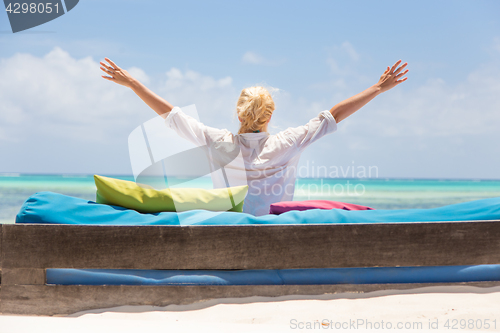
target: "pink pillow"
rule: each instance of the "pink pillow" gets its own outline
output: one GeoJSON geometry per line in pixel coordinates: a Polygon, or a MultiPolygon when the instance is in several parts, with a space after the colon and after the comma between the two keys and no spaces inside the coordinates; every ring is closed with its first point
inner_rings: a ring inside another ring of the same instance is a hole
{"type": "Polygon", "coordinates": [[[360,210],[372,210],[374,209],[369,207],[353,204],[333,201],[325,200],[306,200],[304,201],[287,201],[275,203],[270,205],[270,214],[274,214],[278,215],[289,211],[296,210],[300,211],[312,209],[329,209],[360,210]]]}

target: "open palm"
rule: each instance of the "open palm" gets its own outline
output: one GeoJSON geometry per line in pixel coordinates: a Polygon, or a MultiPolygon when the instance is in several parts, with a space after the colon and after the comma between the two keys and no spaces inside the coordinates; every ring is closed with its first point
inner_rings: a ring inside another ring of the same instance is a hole
{"type": "Polygon", "coordinates": [[[407,77],[401,78],[409,71],[408,69],[403,72],[400,72],[408,65],[405,63],[399,67],[397,67],[401,64],[401,60],[398,60],[392,67],[388,67],[381,77],[378,83],[379,87],[380,87],[382,92],[389,90],[401,83],[407,80],[407,77]]]}
{"type": "Polygon", "coordinates": [[[116,65],[114,62],[107,58],[104,59],[109,63],[109,65],[102,62],[100,62],[101,66],[101,70],[105,72],[108,76],[102,76],[103,78],[121,85],[128,87],[130,86],[134,78],[125,70],[116,65]]]}

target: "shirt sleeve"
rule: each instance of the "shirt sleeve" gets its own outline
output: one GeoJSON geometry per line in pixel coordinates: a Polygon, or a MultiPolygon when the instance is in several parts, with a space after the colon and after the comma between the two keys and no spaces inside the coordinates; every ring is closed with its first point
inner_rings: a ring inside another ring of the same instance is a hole
{"type": "Polygon", "coordinates": [[[305,125],[293,128],[289,128],[283,131],[283,135],[291,139],[297,149],[301,151],[320,138],[327,134],[335,132],[337,129],[337,123],[330,111],[326,110],[321,112],[318,116],[312,119],[305,125]]]}
{"type": "Polygon", "coordinates": [[[190,116],[186,114],[178,107],[174,107],[167,116],[165,120],[166,126],[176,131],[178,135],[194,144],[198,146],[209,145],[210,143],[218,141],[230,133],[227,129],[218,129],[207,126],[190,116]]]}

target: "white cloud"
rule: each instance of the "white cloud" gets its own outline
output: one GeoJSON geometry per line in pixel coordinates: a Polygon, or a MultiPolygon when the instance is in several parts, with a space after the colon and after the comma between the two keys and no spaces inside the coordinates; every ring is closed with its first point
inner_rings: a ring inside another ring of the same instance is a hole
{"type": "MultiPolygon", "coordinates": [[[[123,87],[102,79],[99,64],[90,57],[75,59],[61,49],[57,47],[40,59],[29,54],[17,54],[0,62],[0,101],[0,126],[5,137],[26,140],[35,137],[55,137],[73,140],[93,142],[109,138],[117,128],[137,118],[135,114],[141,102],[132,92],[123,87]]],[[[147,76],[139,69],[130,70],[147,81],[147,76]]]]}
{"type": "Polygon", "coordinates": [[[181,86],[185,86],[196,87],[203,91],[207,91],[213,89],[217,89],[231,87],[232,81],[232,77],[227,77],[217,80],[209,76],[205,76],[195,71],[189,70],[184,73],[177,68],[173,68],[166,73],[167,79],[165,84],[165,88],[169,89],[173,88],[177,88],[181,86]]]}
{"type": "Polygon", "coordinates": [[[497,64],[491,63],[477,69],[470,74],[465,81],[454,84],[439,78],[430,79],[424,84],[412,90],[405,90],[404,83],[378,97],[376,102],[372,102],[370,113],[363,113],[362,117],[357,117],[351,129],[359,133],[367,133],[371,135],[397,137],[418,137],[422,138],[437,137],[447,137],[465,135],[484,135],[497,133],[500,126],[500,68],[497,64]]]}
{"type": "Polygon", "coordinates": [[[267,61],[263,57],[258,54],[257,54],[253,52],[249,51],[245,53],[242,58],[243,63],[254,64],[263,64],[267,61]]]}
{"type": "MultiPolygon", "coordinates": [[[[129,89],[101,78],[102,73],[98,62],[89,57],[78,59],[57,47],[43,57],[20,53],[8,58],[0,59],[0,144],[3,154],[0,165],[0,169],[27,172],[94,172],[101,169],[107,172],[128,172],[127,138],[133,129],[157,115],[146,104],[129,89]],[[37,163],[24,164],[25,159],[37,159],[37,163]]],[[[153,81],[140,67],[125,68],[135,77],[172,103],[181,107],[196,103],[199,112],[200,120],[213,127],[229,127],[232,123],[236,100],[239,92],[234,89],[231,76],[218,79],[189,70],[184,72],[174,68],[168,71],[163,80],[153,81]]]]}
{"type": "Polygon", "coordinates": [[[326,60],[327,65],[328,65],[331,70],[331,71],[335,73],[339,71],[339,66],[336,60],[331,57],[328,57],[326,60]]]}
{"type": "Polygon", "coordinates": [[[186,105],[195,104],[199,114],[200,120],[207,125],[214,127],[228,127],[232,126],[238,128],[234,120],[234,115],[236,103],[239,93],[234,87],[231,76],[218,79],[190,70],[184,72],[176,68],[172,68],[167,72],[165,81],[160,83],[159,93],[171,103],[181,107],[186,105]]]}
{"type": "Polygon", "coordinates": [[[495,37],[497,38],[494,38],[492,46],[492,49],[495,51],[499,54],[500,54],[500,37],[495,37]]]}
{"type": "Polygon", "coordinates": [[[340,49],[341,50],[346,53],[347,53],[351,60],[354,61],[358,61],[360,57],[358,53],[355,51],[354,47],[350,43],[346,41],[341,44],[340,49]]]}
{"type": "Polygon", "coordinates": [[[277,66],[282,64],[286,61],[285,60],[284,58],[278,59],[270,59],[266,58],[259,54],[252,51],[249,51],[244,54],[242,58],[242,62],[246,64],[259,65],[273,66],[277,66]]]}
{"type": "MultiPolygon", "coordinates": [[[[89,167],[106,164],[111,169],[124,170],[112,161],[123,157],[122,165],[127,164],[126,138],[132,129],[156,115],[131,90],[102,79],[98,62],[89,57],[76,59],[60,48],[56,48],[43,57],[35,57],[29,54],[17,54],[9,58],[0,59],[0,143],[12,150],[10,161],[18,157],[17,151],[32,151],[45,149],[47,153],[58,148],[73,149],[72,141],[82,143],[79,147],[92,146],[81,156],[82,160],[91,160],[91,156],[99,156],[99,161],[89,162],[89,167]],[[109,148],[122,147],[115,155],[109,156],[109,148]]],[[[431,78],[424,84],[414,87],[405,83],[378,97],[363,109],[340,124],[335,147],[339,150],[335,158],[367,156],[363,154],[393,140],[399,145],[408,146],[420,151],[436,152],[433,146],[434,142],[442,142],[441,147],[446,147],[447,143],[473,135],[478,138],[499,137],[500,117],[500,65],[493,61],[479,66],[461,82],[449,82],[437,77],[431,78]]],[[[160,81],[154,81],[140,68],[132,67],[127,70],[161,96],[177,106],[196,104],[200,120],[209,126],[237,131],[239,122],[234,117],[236,101],[240,91],[235,88],[231,77],[216,78],[196,71],[171,68],[160,81]]],[[[348,75],[338,74],[330,84],[336,90],[327,97],[317,99],[310,96],[311,89],[320,90],[326,83],[313,84],[301,97],[282,92],[275,97],[277,110],[271,121],[271,128],[274,133],[289,126],[298,126],[352,94],[353,80],[360,80],[363,74],[353,66],[348,75]]],[[[356,57],[344,43],[337,48],[354,64],[356,57]]],[[[81,160],[75,157],[67,156],[72,171],[81,160]]],[[[317,144],[325,149],[333,149],[331,138],[317,144]]],[[[3,170],[18,171],[17,167],[0,165],[3,170]]],[[[398,170],[397,158],[392,158],[392,170],[398,170]]],[[[52,162],[47,160],[47,170],[52,170],[52,162]]],[[[319,156],[313,148],[309,156],[319,156]]]]}
{"type": "Polygon", "coordinates": [[[357,62],[360,58],[360,56],[352,44],[345,40],[340,46],[336,45],[330,48],[330,54],[327,59],[326,62],[329,67],[333,73],[340,75],[347,75],[352,71],[351,66],[352,64],[357,62]],[[342,69],[338,64],[339,62],[342,63],[342,69]]]}
{"type": "MultiPolygon", "coordinates": [[[[147,109],[144,103],[128,89],[102,79],[99,64],[90,57],[75,59],[60,48],[55,48],[42,58],[26,54],[18,54],[0,61],[0,99],[0,136],[1,140],[18,141],[35,134],[84,141],[109,139],[117,129],[136,125],[144,119],[144,115],[153,117],[154,113],[138,115],[138,110],[147,109]],[[24,136],[15,133],[28,133],[24,136]]],[[[485,64],[469,74],[465,81],[453,84],[439,78],[429,79],[425,84],[410,90],[405,90],[405,83],[384,94],[369,104],[371,109],[370,113],[362,112],[364,116],[356,116],[355,123],[346,122],[346,130],[382,136],[441,136],[489,133],[497,132],[500,122],[500,65],[494,62],[485,64]]],[[[234,87],[230,76],[217,79],[192,70],[182,71],[176,68],[171,68],[161,82],[153,83],[142,69],[134,67],[127,70],[175,105],[182,106],[196,104],[200,114],[200,119],[211,126],[237,127],[233,116],[239,91],[234,87]]],[[[312,115],[318,110],[332,107],[334,102],[311,100],[284,95],[276,106],[293,113],[312,115]]],[[[336,78],[337,98],[348,88],[342,78],[336,78]]],[[[338,49],[354,54],[354,48],[346,41],[338,49]]],[[[273,121],[279,125],[279,112],[273,121]]]]}
{"type": "MultiPolygon", "coordinates": [[[[0,126],[0,142],[27,142],[36,138],[73,140],[79,142],[108,142],[116,139],[119,131],[121,137],[144,121],[157,115],[129,89],[101,78],[102,73],[98,62],[89,57],[76,59],[60,48],[57,47],[43,57],[36,57],[29,54],[19,54],[0,60],[0,126]]],[[[226,126],[232,125],[232,114],[238,94],[233,87],[231,77],[216,79],[190,70],[183,72],[175,68],[167,72],[165,79],[158,82],[152,82],[146,73],[138,67],[126,68],[131,75],[138,79],[170,102],[181,107],[195,103],[201,112],[200,119],[207,122],[213,127],[221,123],[226,126]]]]}
{"type": "Polygon", "coordinates": [[[131,75],[142,83],[145,84],[149,84],[150,82],[150,80],[146,73],[141,69],[137,67],[132,67],[128,69],[129,74],[131,75]]]}
{"type": "MultiPolygon", "coordinates": [[[[359,137],[410,137],[422,139],[426,138],[447,137],[463,135],[478,135],[498,133],[500,121],[500,65],[493,57],[491,61],[479,66],[460,82],[448,82],[439,77],[431,77],[424,83],[407,90],[408,83],[404,83],[378,97],[364,108],[370,111],[360,109],[359,113],[346,120],[343,126],[345,130],[359,137]]],[[[345,99],[360,91],[352,92],[352,86],[357,85],[352,79],[359,82],[365,79],[363,73],[355,66],[351,66],[361,57],[350,43],[345,42],[339,46],[333,47],[333,54],[340,58],[344,57],[342,69],[331,55],[325,60],[332,71],[337,75],[330,83],[323,82],[316,85],[318,89],[328,88],[337,92],[337,97],[343,94],[345,99]],[[345,83],[343,79],[351,79],[350,83],[345,83]],[[350,60],[345,59],[346,55],[350,60]],[[344,95],[348,92],[349,96],[344,95]]],[[[499,44],[496,38],[491,46],[491,50],[495,50],[499,44]]],[[[411,62],[409,68],[408,82],[412,81],[411,62]]],[[[333,102],[338,103],[342,99],[336,98],[333,102]]]]}

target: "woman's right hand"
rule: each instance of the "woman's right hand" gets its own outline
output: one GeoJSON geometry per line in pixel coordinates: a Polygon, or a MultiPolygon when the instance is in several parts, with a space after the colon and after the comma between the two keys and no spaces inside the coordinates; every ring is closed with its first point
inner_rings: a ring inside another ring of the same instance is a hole
{"type": "Polygon", "coordinates": [[[104,59],[110,64],[108,65],[100,61],[101,66],[100,69],[104,71],[108,76],[102,76],[103,78],[116,83],[130,88],[135,79],[125,70],[117,66],[114,62],[107,58],[104,59]]]}
{"type": "Polygon", "coordinates": [[[399,60],[390,68],[388,67],[381,77],[377,85],[380,89],[380,93],[386,91],[407,80],[407,77],[400,79],[409,71],[408,69],[403,72],[400,72],[407,66],[407,62],[398,68],[401,63],[401,60],[399,60]]]}

